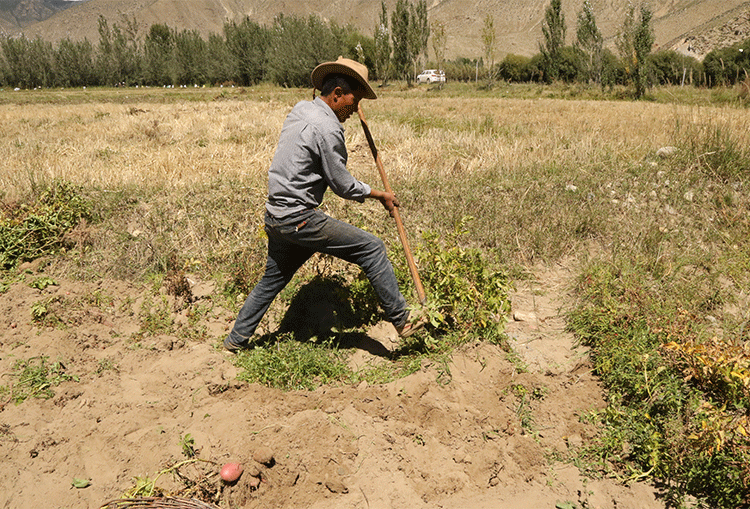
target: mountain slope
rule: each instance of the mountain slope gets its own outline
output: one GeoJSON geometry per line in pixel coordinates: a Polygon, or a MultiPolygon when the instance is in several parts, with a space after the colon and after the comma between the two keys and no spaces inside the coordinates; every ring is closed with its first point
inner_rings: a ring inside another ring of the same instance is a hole
{"type": "Polygon", "coordinates": [[[49,18],[58,12],[74,6],[80,2],[85,0],[0,0],[0,31],[6,34],[12,34],[17,32],[30,25],[49,18]]]}
{"type": "MultiPolygon", "coordinates": [[[[343,24],[351,23],[370,36],[380,13],[380,0],[280,0],[276,2],[265,0],[87,0],[24,29],[27,38],[39,36],[54,41],[64,38],[98,40],[97,21],[101,14],[111,23],[121,22],[123,16],[137,20],[142,36],[153,23],[165,23],[176,29],[196,29],[205,36],[211,33],[221,33],[224,22],[249,16],[262,24],[269,24],[278,13],[301,15],[313,14],[343,24]]],[[[500,57],[508,53],[530,56],[537,52],[544,12],[550,0],[433,0],[428,3],[429,19],[443,21],[448,29],[447,55],[450,59],[457,56],[476,57],[482,54],[481,31],[485,17],[492,14],[497,32],[497,52],[500,57]]],[[[702,57],[711,48],[726,42],[720,28],[750,11],[750,2],[746,0],[655,0],[650,3],[654,13],[654,25],[657,47],[687,49],[686,39],[700,37],[713,30],[715,34],[698,54],[693,46],[694,56],[702,57]]],[[[626,12],[626,3],[619,0],[592,0],[597,23],[609,47],[614,47],[614,39],[626,12]]],[[[583,0],[571,1],[563,1],[563,8],[568,29],[567,43],[573,42],[576,18],[583,0]]],[[[742,23],[731,32],[739,32],[738,38],[750,37],[746,23],[742,23]]],[[[394,10],[395,0],[387,0],[386,4],[390,12],[394,10]]]]}

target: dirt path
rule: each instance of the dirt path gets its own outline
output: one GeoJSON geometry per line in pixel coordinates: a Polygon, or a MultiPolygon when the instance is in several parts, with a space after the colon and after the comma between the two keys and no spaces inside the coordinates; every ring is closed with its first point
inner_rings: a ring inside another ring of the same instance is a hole
{"type": "MultiPolygon", "coordinates": [[[[139,328],[137,311],[146,293],[123,282],[105,281],[98,285],[62,281],[41,291],[28,286],[34,275],[11,286],[0,298],[0,373],[9,373],[17,360],[43,355],[64,361],[67,371],[79,380],[61,383],[50,400],[34,399],[0,408],[0,507],[17,509],[56,508],[96,508],[132,487],[137,476],[153,478],[161,469],[184,459],[180,439],[190,433],[200,457],[221,464],[231,459],[249,465],[253,452],[266,445],[274,451],[275,465],[264,469],[261,487],[252,491],[248,475],[221,493],[221,507],[270,508],[514,508],[662,508],[649,485],[622,486],[611,480],[583,480],[572,463],[555,460],[570,457],[595,431],[578,417],[604,403],[583,351],[576,349],[559,313],[569,273],[562,267],[539,271],[534,281],[520,282],[513,302],[515,315],[526,320],[510,322],[508,330],[520,358],[511,361],[497,346],[476,343],[455,354],[448,376],[444,366],[426,365],[416,374],[389,384],[323,388],[308,392],[285,392],[239,382],[230,356],[210,343],[169,334],[132,340],[139,328]],[[31,323],[31,307],[38,302],[62,303],[58,313],[73,324],[66,327],[39,327],[31,323]],[[82,489],[71,487],[74,478],[91,479],[91,486],[82,489]],[[111,296],[103,303],[93,296],[111,296]]],[[[215,310],[202,319],[211,337],[222,337],[234,317],[226,310],[215,310]]],[[[184,470],[216,485],[218,466],[201,462],[184,470]]],[[[382,323],[370,331],[371,339],[388,348],[396,340],[394,331],[382,323]]],[[[389,362],[362,347],[352,358],[354,364],[389,362]]],[[[163,475],[157,485],[169,490],[181,484],[171,475],[163,475]]]]}

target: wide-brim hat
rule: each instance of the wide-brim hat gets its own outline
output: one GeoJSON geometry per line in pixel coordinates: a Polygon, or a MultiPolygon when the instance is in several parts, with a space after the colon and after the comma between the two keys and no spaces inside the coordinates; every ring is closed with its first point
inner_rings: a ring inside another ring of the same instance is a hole
{"type": "Polygon", "coordinates": [[[319,65],[312,71],[311,78],[312,84],[316,89],[321,90],[326,76],[336,73],[345,75],[354,78],[362,85],[365,92],[363,97],[367,99],[376,99],[377,96],[368,82],[368,70],[366,66],[356,61],[346,58],[340,57],[334,62],[325,62],[319,65]]]}

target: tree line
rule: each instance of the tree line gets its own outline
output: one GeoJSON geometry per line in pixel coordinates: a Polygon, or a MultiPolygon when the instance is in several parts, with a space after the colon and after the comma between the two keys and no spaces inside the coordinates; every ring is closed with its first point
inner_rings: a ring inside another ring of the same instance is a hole
{"type": "Polygon", "coordinates": [[[225,22],[222,34],[210,34],[206,39],[196,30],[177,31],[165,24],[153,24],[142,38],[135,20],[125,18],[119,23],[111,24],[101,16],[98,21],[99,42],[62,40],[55,45],[40,38],[33,39],[6,37],[0,40],[0,81],[3,85],[23,88],[137,85],[162,86],[235,84],[244,86],[270,81],[286,86],[304,86],[309,84],[309,70],[322,61],[334,60],[340,55],[357,56],[357,47],[362,47],[360,35],[355,29],[325,22],[316,16],[303,17],[278,15],[270,26],[263,26],[247,18],[239,22],[225,22]]]}
{"type": "Polygon", "coordinates": [[[425,0],[399,0],[390,18],[383,3],[383,30],[387,37],[387,46],[383,47],[383,39],[364,35],[351,25],[342,26],[313,15],[306,17],[277,14],[270,26],[262,25],[247,17],[239,22],[225,22],[221,34],[210,34],[206,39],[196,30],[176,30],[165,24],[153,24],[142,37],[136,21],[125,17],[113,24],[101,16],[98,21],[98,42],[62,40],[55,45],[40,38],[29,40],[25,36],[0,38],[0,85],[20,88],[137,85],[158,86],[211,85],[230,83],[245,86],[265,81],[288,87],[309,86],[309,73],[317,64],[344,56],[363,62],[374,71],[374,79],[411,79],[416,75],[419,55],[426,55],[429,27],[425,0]]]}
{"type": "Polygon", "coordinates": [[[55,45],[40,38],[30,40],[25,37],[0,37],[0,85],[21,88],[103,86],[179,86],[233,84],[246,86],[268,81],[286,87],[309,86],[309,71],[323,61],[334,60],[341,55],[366,63],[373,79],[385,82],[393,78],[411,83],[423,66],[444,69],[447,80],[481,81],[491,86],[495,81],[588,83],[601,86],[632,85],[636,96],[643,95],[647,87],[658,84],[731,85],[748,79],[750,64],[750,40],[710,52],[703,61],[671,51],[652,52],[654,36],[651,24],[653,14],[648,7],[629,5],[616,38],[616,53],[605,46],[590,1],[585,0],[576,20],[574,42],[566,46],[567,27],[560,0],[551,0],[545,11],[538,54],[530,57],[509,54],[496,63],[497,37],[492,14],[486,16],[481,34],[483,55],[473,58],[460,57],[445,61],[448,25],[428,19],[426,0],[398,0],[393,11],[388,13],[384,0],[372,36],[364,34],[351,25],[341,26],[313,15],[306,17],[279,14],[268,27],[248,18],[224,23],[222,32],[204,37],[196,30],[179,31],[164,24],[153,24],[143,36],[135,20],[125,17],[113,24],[101,16],[98,21],[98,42],[61,40],[55,45]]]}
{"type": "MultiPolygon", "coordinates": [[[[604,38],[596,23],[596,18],[590,0],[584,0],[581,10],[577,14],[573,44],[565,45],[567,27],[560,0],[551,0],[545,11],[538,54],[531,57],[509,54],[500,62],[495,65],[492,59],[495,36],[492,17],[488,15],[482,35],[485,62],[480,65],[488,85],[497,79],[513,82],[546,82],[587,83],[607,87],[618,85],[632,86],[635,97],[642,97],[649,86],[664,85],[729,86],[747,80],[750,69],[750,38],[736,45],[710,51],[702,62],[693,57],[670,50],[652,51],[655,39],[652,24],[653,13],[645,3],[637,7],[629,2],[623,20],[615,36],[615,52],[604,46],[604,38]]],[[[467,75],[466,59],[446,64],[446,74],[451,75],[461,74],[462,79],[478,79],[472,68],[467,75]]]]}

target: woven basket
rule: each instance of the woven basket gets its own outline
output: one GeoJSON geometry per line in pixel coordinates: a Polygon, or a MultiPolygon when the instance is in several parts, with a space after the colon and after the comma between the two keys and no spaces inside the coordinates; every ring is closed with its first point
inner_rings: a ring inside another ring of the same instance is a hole
{"type": "Polygon", "coordinates": [[[190,498],[174,497],[142,497],[144,498],[119,499],[108,502],[102,505],[100,509],[134,509],[138,508],[153,509],[220,509],[218,506],[190,498]]]}

